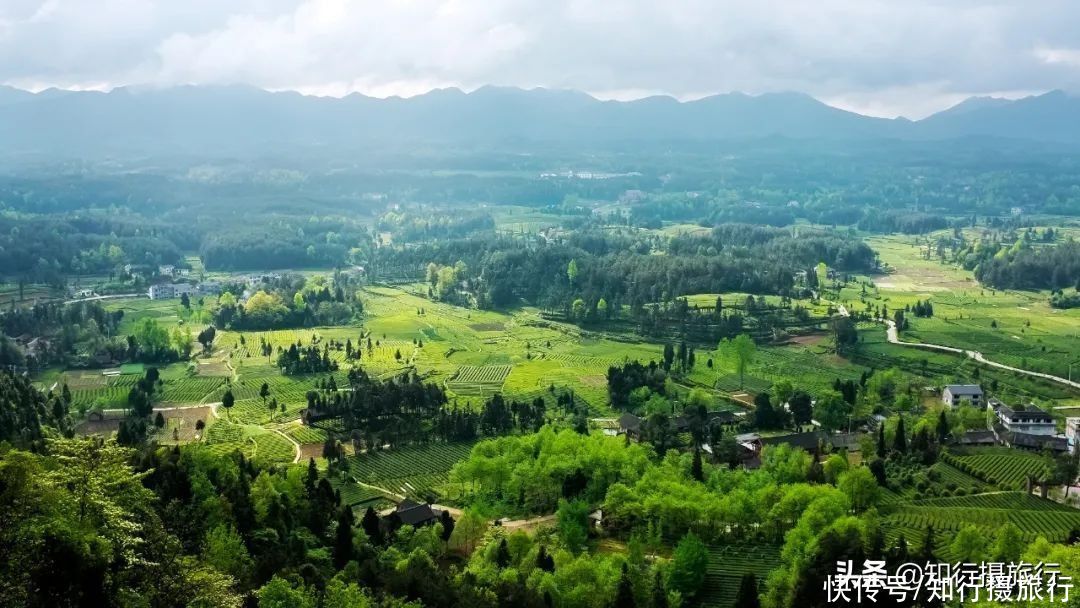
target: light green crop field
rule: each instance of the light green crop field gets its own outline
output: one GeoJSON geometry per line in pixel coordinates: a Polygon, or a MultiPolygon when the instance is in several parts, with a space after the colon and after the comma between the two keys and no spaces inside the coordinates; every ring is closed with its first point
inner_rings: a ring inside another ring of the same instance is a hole
{"type": "MultiPolygon", "coordinates": [[[[900,337],[905,341],[938,344],[981,352],[989,360],[1024,369],[1066,377],[1080,377],[1080,309],[1062,310],[1051,308],[1048,303],[1049,292],[997,290],[979,285],[971,272],[933,258],[927,259],[917,236],[875,236],[867,239],[888,269],[887,274],[860,278],[870,282],[870,286],[851,284],[842,289],[836,298],[854,312],[884,305],[890,311],[928,299],[933,304],[934,316],[928,319],[907,315],[909,327],[900,337]]],[[[894,360],[910,371],[917,372],[925,359],[930,364],[929,377],[939,377],[935,369],[954,369],[953,377],[966,374],[968,381],[974,381],[974,365],[958,356],[933,353],[885,343],[883,326],[867,326],[863,334],[862,362],[876,366],[894,360]]],[[[1076,395],[1066,387],[980,366],[983,384],[996,377],[1015,387],[1018,393],[1057,400],[1076,395]]]]}

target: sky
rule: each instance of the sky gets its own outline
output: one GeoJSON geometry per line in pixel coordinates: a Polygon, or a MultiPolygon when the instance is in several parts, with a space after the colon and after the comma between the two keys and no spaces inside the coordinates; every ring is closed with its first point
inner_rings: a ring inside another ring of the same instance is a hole
{"type": "Polygon", "coordinates": [[[631,99],[659,93],[690,100],[714,93],[800,91],[842,108],[878,116],[920,118],[974,95],[1020,97],[1053,89],[1080,91],[1080,2],[1067,0],[229,0],[0,0],[0,83],[37,91],[49,87],[104,90],[124,85],[249,84],[268,89],[337,96],[358,92],[374,96],[413,95],[450,85],[469,90],[485,85],[578,89],[602,98],[631,99]]]}

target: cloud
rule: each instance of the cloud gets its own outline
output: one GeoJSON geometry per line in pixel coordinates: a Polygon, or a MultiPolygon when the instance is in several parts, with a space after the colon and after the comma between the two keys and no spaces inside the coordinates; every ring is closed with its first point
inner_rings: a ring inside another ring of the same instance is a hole
{"type": "Polygon", "coordinates": [[[687,99],[715,92],[796,90],[879,114],[920,116],[969,95],[1075,88],[1080,82],[1080,41],[1072,26],[1080,17],[1080,7],[1067,0],[911,0],[901,3],[889,0],[669,0],[322,0],[5,0],[0,11],[0,81],[26,86],[99,86],[139,83],[243,83],[320,94],[414,94],[439,85],[473,88],[486,84],[574,88],[618,98],[659,91],[687,99]]]}

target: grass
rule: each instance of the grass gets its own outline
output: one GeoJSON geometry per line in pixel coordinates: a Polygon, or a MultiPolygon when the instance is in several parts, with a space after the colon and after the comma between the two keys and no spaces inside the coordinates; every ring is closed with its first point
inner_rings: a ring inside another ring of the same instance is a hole
{"type": "MultiPolygon", "coordinates": [[[[1049,291],[996,290],[979,284],[970,271],[922,255],[924,248],[916,236],[874,236],[867,239],[868,244],[878,252],[881,260],[891,271],[887,274],[863,278],[872,282],[864,294],[861,286],[853,284],[841,290],[837,298],[855,312],[869,306],[885,306],[891,311],[929,298],[934,307],[934,316],[928,319],[908,315],[909,329],[903,332],[902,340],[932,343],[979,351],[991,360],[1016,367],[1067,377],[1072,363],[1073,371],[1080,375],[1080,309],[1062,310],[1049,307],[1049,291]]],[[[1014,382],[1027,393],[1035,393],[1053,399],[1069,396],[1070,391],[1059,385],[1046,389],[1039,388],[1045,381],[1014,382]]],[[[879,353],[903,347],[876,348],[879,353]]],[[[947,357],[954,366],[957,357],[947,357]]],[[[915,351],[918,357],[926,356],[915,351]]]]}

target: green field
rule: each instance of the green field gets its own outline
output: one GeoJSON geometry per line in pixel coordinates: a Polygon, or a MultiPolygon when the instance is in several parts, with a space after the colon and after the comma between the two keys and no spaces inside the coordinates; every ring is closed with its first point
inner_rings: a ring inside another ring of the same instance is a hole
{"type": "Polygon", "coordinates": [[[398,494],[420,498],[424,498],[428,493],[445,494],[450,470],[457,462],[467,457],[472,448],[472,443],[440,443],[421,446],[413,446],[354,455],[348,459],[349,475],[351,479],[398,494]]]}
{"type": "MultiPolygon", "coordinates": [[[[903,333],[902,340],[940,344],[982,352],[990,360],[1016,367],[1068,377],[1073,363],[1073,371],[1080,374],[1080,309],[1060,310],[1048,306],[1049,291],[997,290],[980,285],[971,273],[950,263],[924,257],[925,246],[919,237],[899,236],[874,236],[867,239],[889,271],[885,274],[866,278],[872,285],[864,294],[860,285],[852,284],[842,289],[837,298],[855,312],[869,305],[882,306],[895,310],[922,300],[931,300],[935,315],[927,319],[908,315],[909,329],[903,333]]],[[[1047,389],[1038,388],[1044,381],[1016,381],[1019,386],[1027,383],[1026,392],[1056,398],[1071,392],[1060,385],[1047,389]]],[[[875,348],[879,356],[902,347],[875,348]]],[[[938,355],[951,360],[955,366],[956,356],[938,355]]],[[[915,351],[920,358],[927,354],[915,351]]],[[[937,236],[932,234],[922,240],[937,236]]]]}
{"type": "Polygon", "coordinates": [[[969,525],[985,529],[988,536],[1006,523],[1014,523],[1029,542],[1041,535],[1054,542],[1065,540],[1073,529],[1080,527],[1080,511],[1058,503],[1020,492],[999,492],[959,497],[938,498],[911,502],[899,507],[897,512],[887,518],[890,538],[894,540],[902,534],[910,545],[920,543],[927,527],[932,525],[937,534],[938,547],[945,553],[938,556],[948,558],[947,547],[952,534],[969,525]]]}
{"type": "Polygon", "coordinates": [[[1024,487],[1029,476],[1037,480],[1046,473],[1046,463],[1039,455],[1006,448],[988,447],[961,451],[954,455],[947,456],[947,462],[976,477],[992,484],[1017,489],[1024,487]]]}
{"type": "Polygon", "coordinates": [[[257,426],[240,424],[224,419],[210,420],[200,449],[209,450],[216,454],[223,455],[236,451],[242,452],[246,457],[264,465],[275,464],[284,464],[293,462],[295,455],[295,449],[292,443],[277,433],[257,426]]]}
{"type": "Polygon", "coordinates": [[[718,545],[709,548],[709,564],[704,587],[701,593],[701,605],[720,608],[730,608],[734,605],[741,580],[745,573],[754,573],[757,577],[759,591],[763,588],[765,580],[770,572],[781,565],[780,550],[778,546],[763,544],[761,545],[718,545]]]}

